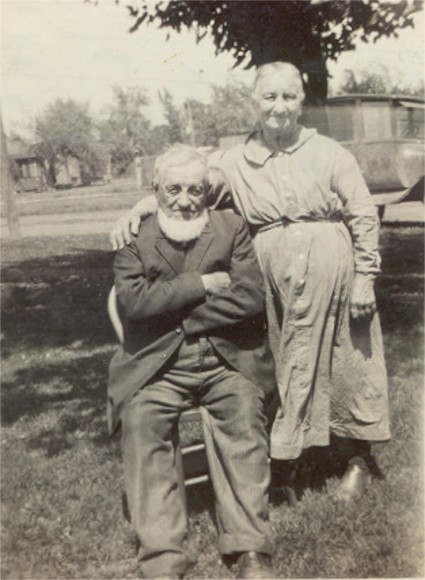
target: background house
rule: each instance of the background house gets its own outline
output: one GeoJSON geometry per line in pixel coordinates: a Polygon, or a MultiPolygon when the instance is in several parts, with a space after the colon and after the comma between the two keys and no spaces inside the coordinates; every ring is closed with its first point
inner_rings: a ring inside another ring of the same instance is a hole
{"type": "Polygon", "coordinates": [[[7,139],[7,146],[8,156],[11,163],[11,170],[17,192],[34,191],[41,191],[45,189],[47,185],[43,161],[34,151],[34,146],[27,144],[20,136],[14,136],[7,139]]]}

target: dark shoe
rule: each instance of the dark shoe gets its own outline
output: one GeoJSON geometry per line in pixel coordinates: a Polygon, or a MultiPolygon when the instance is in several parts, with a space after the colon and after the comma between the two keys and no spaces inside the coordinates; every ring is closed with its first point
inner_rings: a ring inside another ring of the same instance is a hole
{"type": "Polygon", "coordinates": [[[243,579],[249,579],[253,580],[260,579],[271,579],[275,578],[274,574],[271,567],[271,561],[270,557],[264,554],[253,551],[243,552],[240,557],[239,562],[239,573],[238,578],[243,579]]]}
{"type": "Polygon", "coordinates": [[[362,496],[366,488],[371,483],[371,474],[366,464],[361,462],[350,462],[350,463],[341,481],[336,490],[334,496],[336,500],[346,503],[351,503],[362,496]]]}

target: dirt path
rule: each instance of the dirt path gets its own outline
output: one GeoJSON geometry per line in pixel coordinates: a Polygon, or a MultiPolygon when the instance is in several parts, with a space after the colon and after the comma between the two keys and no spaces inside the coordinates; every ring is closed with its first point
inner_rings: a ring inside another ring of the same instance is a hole
{"type": "MultiPolygon", "coordinates": [[[[116,210],[107,210],[79,213],[68,213],[32,216],[21,216],[20,221],[22,236],[57,236],[80,235],[92,233],[103,233],[108,234],[114,223],[123,213],[122,209],[116,210]]],[[[409,202],[390,206],[386,206],[383,223],[391,222],[424,223],[424,204],[420,202],[409,202]]],[[[1,238],[5,238],[9,235],[6,221],[2,218],[1,223],[1,238]]]]}

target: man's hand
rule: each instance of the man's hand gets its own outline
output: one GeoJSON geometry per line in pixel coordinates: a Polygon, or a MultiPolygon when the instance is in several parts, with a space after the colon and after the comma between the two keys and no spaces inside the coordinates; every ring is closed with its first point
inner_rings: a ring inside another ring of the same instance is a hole
{"type": "Polygon", "coordinates": [[[130,213],[118,219],[114,226],[114,227],[110,234],[110,242],[114,251],[121,249],[127,244],[129,244],[131,240],[131,234],[137,235],[140,227],[141,219],[139,213],[130,213]]]}
{"type": "Polygon", "coordinates": [[[371,318],[376,311],[376,306],[374,288],[374,279],[367,275],[359,274],[355,274],[351,291],[350,300],[350,312],[353,319],[358,320],[367,318],[371,318]]]}
{"type": "Polygon", "coordinates": [[[207,294],[213,295],[217,295],[221,293],[229,288],[231,284],[231,279],[228,273],[219,271],[209,274],[202,275],[201,278],[205,288],[207,294]]]}

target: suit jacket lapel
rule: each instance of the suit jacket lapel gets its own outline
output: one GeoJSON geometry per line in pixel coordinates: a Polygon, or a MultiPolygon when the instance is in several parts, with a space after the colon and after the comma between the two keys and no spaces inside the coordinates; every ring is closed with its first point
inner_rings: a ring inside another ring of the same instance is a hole
{"type": "Polygon", "coordinates": [[[205,257],[209,247],[213,240],[213,235],[210,223],[207,223],[199,238],[195,242],[188,252],[186,258],[185,267],[185,271],[191,271],[191,272],[199,270],[200,265],[205,257]]]}

